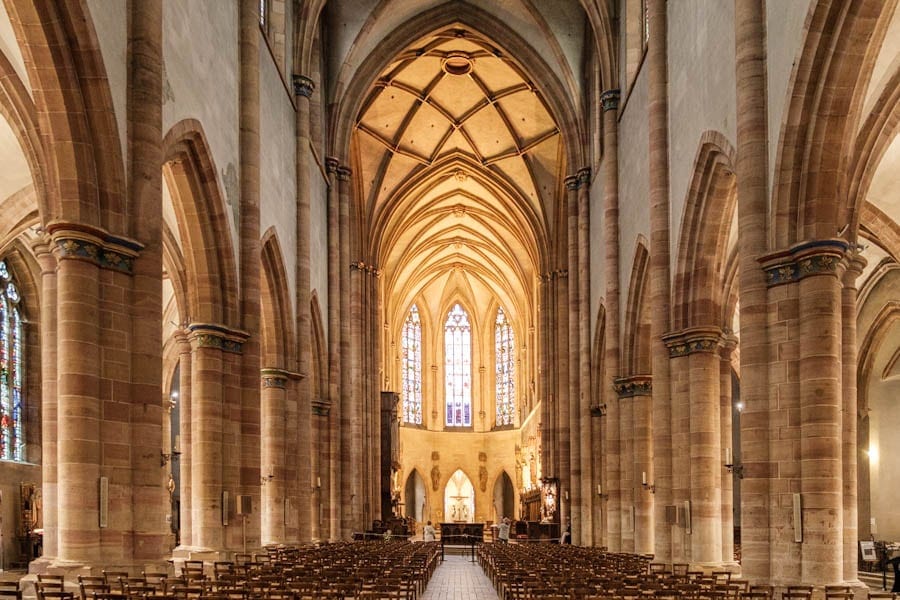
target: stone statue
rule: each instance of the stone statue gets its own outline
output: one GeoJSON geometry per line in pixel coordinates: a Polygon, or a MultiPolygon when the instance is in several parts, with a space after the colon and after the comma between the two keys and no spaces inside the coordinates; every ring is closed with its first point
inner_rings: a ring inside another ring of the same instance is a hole
{"type": "Polygon", "coordinates": [[[488,476],[487,469],[483,465],[479,467],[479,476],[480,488],[482,492],[486,492],[488,476]]]}
{"type": "Polygon", "coordinates": [[[431,471],[432,487],[435,492],[439,490],[440,478],[440,473],[438,465],[434,465],[431,471]]]}

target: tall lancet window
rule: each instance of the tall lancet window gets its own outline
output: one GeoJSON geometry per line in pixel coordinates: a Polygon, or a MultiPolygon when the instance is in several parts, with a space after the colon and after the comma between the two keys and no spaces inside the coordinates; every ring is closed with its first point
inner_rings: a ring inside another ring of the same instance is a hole
{"type": "Polygon", "coordinates": [[[466,311],[457,302],[450,311],[444,328],[445,358],[445,381],[446,425],[450,427],[467,427],[472,425],[471,388],[471,329],[466,311]]]}
{"type": "Polygon", "coordinates": [[[24,433],[22,396],[23,378],[23,333],[22,320],[19,308],[20,295],[5,262],[0,260],[0,319],[0,460],[24,461],[25,438],[24,433]]]}
{"type": "Polygon", "coordinates": [[[402,353],[401,363],[402,383],[403,422],[422,425],[422,335],[420,318],[417,306],[413,304],[403,326],[401,339],[402,353]]]}
{"type": "Polygon", "coordinates": [[[513,329],[502,308],[498,308],[495,324],[495,370],[496,392],[496,426],[512,425],[514,421],[515,407],[515,361],[514,350],[515,346],[513,329]]]}

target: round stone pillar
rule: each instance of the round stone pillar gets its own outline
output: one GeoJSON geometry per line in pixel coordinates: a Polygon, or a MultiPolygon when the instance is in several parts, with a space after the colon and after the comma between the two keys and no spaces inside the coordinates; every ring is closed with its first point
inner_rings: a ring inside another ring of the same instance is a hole
{"type": "Polygon", "coordinates": [[[285,473],[286,440],[288,424],[286,418],[287,373],[278,369],[262,369],[261,374],[262,385],[261,394],[261,482],[262,486],[261,499],[261,544],[282,544],[288,541],[285,534],[286,517],[285,504],[287,483],[285,473]]]}
{"type": "MultiPolygon", "coordinates": [[[[732,442],[733,436],[733,428],[732,417],[734,412],[732,390],[732,354],[737,345],[737,338],[732,335],[726,335],[720,348],[719,362],[720,396],[720,418],[721,444],[722,448],[731,448],[732,465],[740,465],[740,449],[735,447],[732,442]]],[[[722,561],[726,564],[734,564],[734,484],[736,473],[724,467],[720,469],[721,475],[722,500],[721,505],[722,537],[722,561]]]]}
{"type": "Polygon", "coordinates": [[[178,465],[180,472],[180,513],[179,517],[180,531],[180,545],[189,547],[193,546],[191,489],[192,490],[191,460],[186,457],[191,457],[192,399],[192,356],[191,345],[187,335],[180,333],[176,335],[179,358],[179,438],[177,442],[176,450],[181,453],[178,465]]]}

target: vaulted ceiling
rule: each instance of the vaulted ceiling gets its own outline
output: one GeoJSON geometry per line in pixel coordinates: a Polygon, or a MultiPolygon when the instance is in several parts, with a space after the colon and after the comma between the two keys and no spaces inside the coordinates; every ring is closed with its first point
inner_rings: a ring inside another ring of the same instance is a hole
{"type": "Polygon", "coordinates": [[[380,242],[379,262],[402,312],[417,294],[433,294],[438,305],[449,288],[477,303],[492,296],[510,312],[523,316],[528,313],[540,263],[539,251],[552,227],[553,208],[561,195],[564,161],[561,134],[539,89],[514,59],[492,43],[470,30],[451,28],[426,37],[396,56],[384,70],[362,104],[354,142],[360,195],[368,219],[380,242]]]}

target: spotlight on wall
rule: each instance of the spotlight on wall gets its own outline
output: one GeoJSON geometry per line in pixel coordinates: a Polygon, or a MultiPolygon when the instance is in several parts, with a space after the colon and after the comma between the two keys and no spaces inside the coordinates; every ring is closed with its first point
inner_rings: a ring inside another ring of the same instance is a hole
{"type": "Polygon", "coordinates": [[[734,464],[731,448],[725,447],[725,456],[724,465],[728,472],[731,473],[741,479],[743,478],[743,465],[739,464],[734,464]]]}
{"type": "Polygon", "coordinates": [[[644,470],[642,473],[642,487],[646,490],[650,492],[651,494],[655,493],[655,485],[651,483],[648,483],[647,474],[644,470]]]}

